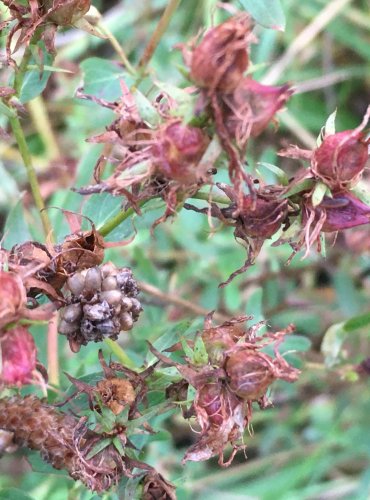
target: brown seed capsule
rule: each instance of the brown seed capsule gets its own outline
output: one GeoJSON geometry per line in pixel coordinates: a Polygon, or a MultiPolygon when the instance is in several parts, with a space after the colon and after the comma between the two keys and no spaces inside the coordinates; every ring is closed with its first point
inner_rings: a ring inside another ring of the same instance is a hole
{"type": "Polygon", "coordinates": [[[127,297],[123,297],[121,300],[121,310],[124,311],[130,311],[132,308],[133,303],[132,301],[133,299],[127,297]]]}
{"type": "Polygon", "coordinates": [[[120,316],[120,323],[122,330],[127,331],[131,330],[133,326],[133,319],[131,315],[127,312],[123,312],[120,316]]]}
{"type": "Polygon", "coordinates": [[[111,289],[111,290],[104,291],[100,293],[100,297],[101,301],[106,301],[109,305],[114,306],[115,306],[121,303],[122,297],[122,293],[118,290],[111,289]]]}
{"type": "Polygon", "coordinates": [[[273,368],[273,360],[265,354],[248,349],[244,349],[230,354],[226,362],[225,369],[229,379],[228,383],[231,390],[241,398],[248,400],[255,401],[264,396],[268,387],[275,379],[273,368]]]}
{"type": "Polygon", "coordinates": [[[76,273],[74,274],[68,278],[67,282],[67,286],[73,295],[78,296],[83,292],[85,284],[85,277],[80,273],[76,273]]]}
{"type": "Polygon", "coordinates": [[[78,323],[72,323],[68,322],[63,319],[62,319],[59,324],[58,329],[59,333],[65,335],[69,336],[68,335],[72,334],[77,331],[79,327],[78,323]]]}
{"type": "Polygon", "coordinates": [[[102,290],[105,291],[114,290],[118,289],[118,286],[116,277],[111,275],[104,278],[102,284],[102,290]]]}

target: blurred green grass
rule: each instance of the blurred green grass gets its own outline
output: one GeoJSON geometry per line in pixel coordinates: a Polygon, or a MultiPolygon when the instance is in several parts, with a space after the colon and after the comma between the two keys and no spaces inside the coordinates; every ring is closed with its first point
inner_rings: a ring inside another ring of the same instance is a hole
{"type": "MultiPolygon", "coordinates": [[[[367,381],[348,382],[340,375],[343,366],[360,362],[369,353],[369,329],[364,328],[351,334],[342,347],[340,363],[331,369],[325,367],[320,347],[325,332],[329,326],[369,310],[369,253],[361,255],[351,254],[340,239],[325,259],[313,254],[303,262],[297,256],[289,268],[284,265],[290,250],[286,247],[270,248],[268,244],[254,266],[223,290],[216,286],[245,260],[244,249],[235,243],[231,231],[224,228],[211,234],[207,221],[196,213],[181,211],[173,221],[159,227],[152,239],[149,226],[164,207],[133,218],[139,236],[128,246],[107,251],[106,257],[119,265],[131,265],[138,279],[153,284],[169,296],[176,295],[197,303],[207,310],[218,309],[229,315],[254,314],[257,320],[265,318],[273,328],[285,327],[290,322],[297,324],[297,333],[305,336],[312,342],[310,351],[297,357],[303,372],[299,382],[293,385],[282,383],[273,388],[274,409],[254,412],[254,436],[245,435],[248,461],[241,455],[229,469],[220,469],[215,462],[179,465],[183,452],[193,439],[188,424],[175,417],[167,423],[175,437],[150,443],[145,459],[178,484],[178,499],[267,499],[295,500],[348,499],[365,500],[370,497],[370,389],[367,381]]],[[[278,81],[290,81],[307,90],[293,96],[287,106],[289,114],[300,127],[291,126],[282,118],[278,133],[267,133],[258,147],[252,148],[251,161],[272,161],[284,168],[284,160],[276,159],[274,152],[290,142],[305,145],[307,138],[315,139],[329,114],[337,108],[337,129],[341,130],[358,125],[370,99],[370,14],[367,1],[350,1],[325,28],[295,56],[278,81]],[[325,86],[332,74],[336,83],[325,86]]],[[[57,74],[45,91],[50,114],[62,151],[78,162],[76,178],[50,197],[48,204],[86,213],[97,223],[108,211],[119,210],[119,201],[104,198],[104,206],[97,195],[87,202],[68,188],[89,183],[101,147],[85,143],[85,138],[102,131],[114,115],[95,104],[84,102],[72,97],[84,74],[73,76],[57,74]]],[[[33,500],[90,499],[97,497],[50,469],[45,473],[32,472],[19,453],[0,461],[0,500],[20,498],[20,491],[33,500]]],[[[179,52],[172,49],[173,45],[189,40],[203,26],[223,18],[223,13],[211,14],[215,1],[185,0],[180,6],[152,61],[153,78],[176,86],[184,82],[178,67],[183,65],[179,52]]],[[[133,62],[138,60],[166,2],[160,0],[93,2],[105,12],[106,22],[133,62]]],[[[4,183],[0,198],[1,219],[13,217],[5,228],[4,243],[6,247],[29,238],[42,239],[36,212],[18,203],[23,180],[23,169],[9,145],[0,141],[0,169],[4,183]]],[[[335,2],[282,0],[287,29],[283,34],[258,27],[259,44],[252,49],[252,60],[255,65],[264,64],[253,76],[261,80],[307,25],[313,23],[324,7],[335,2]]],[[[194,313],[144,294],[145,310],[131,337],[120,340],[127,353],[139,366],[145,355],[145,340],[154,341],[182,317],[194,318],[194,313]]],[[[108,44],[88,36],[68,31],[58,36],[57,67],[66,62],[85,67],[87,58],[100,57],[108,64],[116,57],[108,44]]],[[[72,356],[60,338],[61,370],[77,377],[98,371],[95,346],[84,347],[83,356],[72,356]]],[[[41,174],[48,166],[44,145],[33,123],[28,121],[26,125],[29,140],[41,174]]],[[[118,79],[112,79],[112,84],[87,89],[107,99],[116,99],[120,92],[118,79]]],[[[52,209],[50,215],[59,240],[68,232],[62,213],[52,209]]],[[[45,328],[34,327],[42,363],[46,363],[45,328]]],[[[109,237],[113,240],[128,238],[132,233],[132,222],[126,221],[109,237]]],[[[124,498],[122,492],[104,495],[106,499],[124,498]]],[[[67,379],[62,375],[62,390],[68,387],[67,379]]],[[[6,117],[0,116],[0,126],[6,125],[6,117]]]]}

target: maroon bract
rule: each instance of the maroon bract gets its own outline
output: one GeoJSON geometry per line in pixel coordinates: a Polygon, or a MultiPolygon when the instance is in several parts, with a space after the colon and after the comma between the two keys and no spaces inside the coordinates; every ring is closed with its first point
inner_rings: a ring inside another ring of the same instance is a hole
{"type": "Polygon", "coordinates": [[[244,77],[238,84],[231,94],[223,94],[223,100],[225,104],[224,113],[226,127],[230,136],[235,139],[239,147],[243,147],[250,137],[256,137],[261,134],[273,119],[275,115],[284,105],[293,92],[288,84],[281,86],[266,86],[256,81],[249,77],[244,77]]]}
{"type": "Polygon", "coordinates": [[[250,44],[254,37],[250,34],[253,26],[249,16],[245,14],[236,16],[215,27],[210,29],[204,36],[202,40],[192,53],[190,63],[190,76],[195,83],[200,87],[212,90],[232,91],[238,84],[248,66],[249,61],[248,50],[250,44]]]}
{"type": "Polygon", "coordinates": [[[0,334],[0,350],[1,354],[0,385],[11,386],[22,386],[31,383],[35,381],[35,374],[37,361],[36,359],[37,355],[36,346],[33,337],[26,327],[18,326],[0,334]]]}

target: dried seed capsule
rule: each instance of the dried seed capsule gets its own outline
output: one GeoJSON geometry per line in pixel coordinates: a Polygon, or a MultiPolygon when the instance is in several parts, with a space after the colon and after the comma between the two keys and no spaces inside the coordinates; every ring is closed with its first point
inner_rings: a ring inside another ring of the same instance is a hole
{"type": "Polygon", "coordinates": [[[117,269],[115,265],[109,261],[101,266],[101,275],[103,279],[111,275],[115,275],[117,273],[117,269]]]}
{"type": "Polygon", "coordinates": [[[75,332],[79,329],[79,327],[78,323],[70,323],[62,319],[60,323],[59,324],[58,330],[60,334],[67,335],[67,336],[74,333],[75,332]]]}
{"type": "Polygon", "coordinates": [[[85,279],[85,291],[94,293],[98,291],[100,291],[102,282],[101,275],[99,267],[95,267],[88,269],[85,279]]]}
{"type": "Polygon", "coordinates": [[[101,321],[109,318],[110,314],[110,310],[109,305],[106,301],[101,302],[103,303],[99,303],[92,305],[87,304],[83,308],[84,317],[92,321],[101,321]]]}
{"type": "Polygon", "coordinates": [[[111,306],[115,306],[121,303],[122,297],[121,291],[112,289],[110,290],[101,292],[100,295],[100,300],[105,301],[111,306]]]}
{"type": "Polygon", "coordinates": [[[85,280],[84,276],[80,273],[76,273],[74,274],[68,278],[67,282],[67,286],[73,295],[78,296],[83,292],[85,284],[85,280]]]}
{"type": "Polygon", "coordinates": [[[123,312],[120,316],[120,321],[121,329],[125,331],[128,331],[132,329],[134,321],[133,320],[132,315],[127,312],[123,312]]]}
{"type": "Polygon", "coordinates": [[[75,323],[81,318],[82,314],[82,307],[80,303],[74,303],[76,304],[71,304],[64,308],[62,315],[63,320],[69,323],[75,323]]]}
{"type": "Polygon", "coordinates": [[[248,349],[232,352],[226,362],[226,372],[229,378],[229,386],[232,391],[240,397],[246,400],[250,400],[255,401],[261,398],[265,394],[268,387],[275,378],[273,368],[273,360],[265,354],[248,349]]]}
{"type": "Polygon", "coordinates": [[[132,298],[131,300],[132,306],[131,311],[134,316],[138,316],[142,310],[142,307],[140,301],[135,298],[132,298]]]}
{"type": "Polygon", "coordinates": [[[133,299],[127,297],[123,297],[122,299],[121,297],[121,310],[124,311],[130,311],[132,308],[133,303],[133,299]]]}
{"type": "Polygon", "coordinates": [[[114,276],[111,275],[104,278],[102,284],[102,290],[105,291],[114,290],[118,289],[117,278],[114,276]]]}

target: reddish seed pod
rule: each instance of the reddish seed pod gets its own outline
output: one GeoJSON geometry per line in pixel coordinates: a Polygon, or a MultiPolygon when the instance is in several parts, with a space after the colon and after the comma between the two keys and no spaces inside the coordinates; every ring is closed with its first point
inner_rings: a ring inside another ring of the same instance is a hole
{"type": "Polygon", "coordinates": [[[251,35],[252,23],[250,17],[246,15],[241,15],[230,19],[223,23],[209,30],[195,49],[192,54],[190,73],[192,80],[200,87],[215,90],[219,90],[229,92],[235,89],[247,68],[249,63],[248,48],[252,38],[251,35]]]}
{"type": "Polygon", "coordinates": [[[319,177],[332,189],[340,189],[355,183],[359,178],[363,171],[366,165],[368,157],[368,145],[369,141],[364,139],[363,133],[350,130],[349,130],[326,136],[320,146],[314,151],[312,161],[312,171],[319,177]]]}
{"type": "Polygon", "coordinates": [[[249,349],[237,351],[230,354],[226,362],[225,369],[229,379],[228,383],[231,390],[241,398],[248,400],[255,401],[264,396],[268,387],[275,379],[273,368],[273,360],[265,354],[249,349]]]}
{"type": "Polygon", "coordinates": [[[257,196],[254,209],[252,209],[254,201],[251,195],[244,195],[242,204],[237,221],[237,232],[236,236],[240,237],[245,236],[251,238],[257,238],[266,239],[270,238],[278,231],[286,217],[288,212],[288,201],[285,199],[278,199],[277,197],[269,199],[259,196],[257,196]]]}
{"type": "Polygon", "coordinates": [[[196,406],[204,410],[208,417],[208,421],[210,425],[218,426],[222,425],[224,418],[222,411],[222,402],[221,397],[222,389],[221,384],[217,383],[209,383],[201,388],[198,392],[196,406]]]}
{"type": "Polygon", "coordinates": [[[169,179],[175,180],[183,184],[191,184],[196,183],[205,172],[199,172],[196,168],[197,164],[203,155],[209,142],[208,138],[200,128],[184,125],[180,121],[176,121],[166,125],[165,127],[159,130],[157,140],[152,149],[159,171],[169,179]]]}

